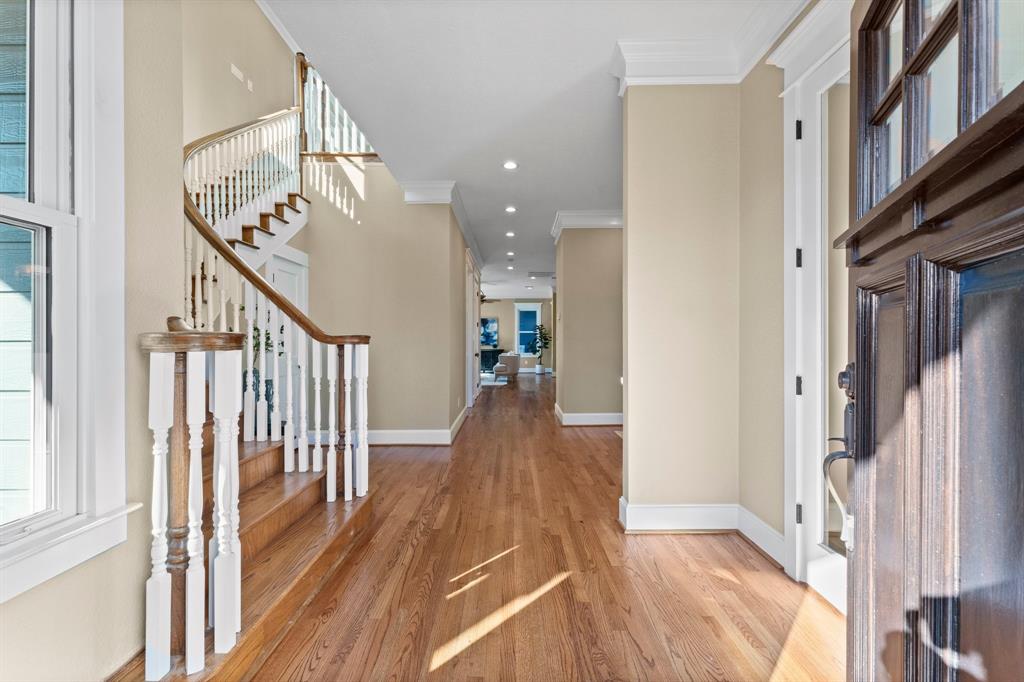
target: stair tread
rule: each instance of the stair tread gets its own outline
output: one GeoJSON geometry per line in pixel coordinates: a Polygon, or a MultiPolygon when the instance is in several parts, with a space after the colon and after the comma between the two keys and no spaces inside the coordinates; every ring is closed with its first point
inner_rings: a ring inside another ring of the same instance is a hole
{"type": "Polygon", "coordinates": [[[326,470],[319,472],[305,472],[279,473],[269,477],[239,495],[239,533],[243,534],[292,498],[311,485],[319,485],[320,480],[326,476],[326,470]]]}
{"type": "MultiPolygon", "coordinates": [[[[310,510],[298,521],[261,551],[257,557],[243,565],[242,584],[242,628],[236,648],[225,654],[213,654],[213,629],[206,630],[206,666],[202,671],[186,677],[182,660],[177,660],[164,680],[187,680],[191,682],[219,677],[224,671],[224,665],[242,646],[247,637],[268,638],[260,643],[259,650],[276,642],[276,632],[264,633],[256,628],[269,616],[274,606],[293,590],[307,590],[301,595],[301,604],[305,604],[312,598],[338,561],[342,560],[352,543],[342,541],[346,532],[357,533],[366,523],[372,510],[373,491],[365,497],[350,501],[322,502],[310,510]],[[330,551],[338,552],[339,556],[326,572],[315,564],[330,551]]],[[[144,652],[140,652],[136,657],[113,675],[110,680],[142,680],[144,675],[144,652]]]]}
{"type": "Polygon", "coordinates": [[[269,236],[276,236],[276,233],[270,230],[259,225],[247,224],[242,226],[242,230],[248,229],[252,229],[266,234],[269,236]]]}
{"type": "Polygon", "coordinates": [[[283,207],[290,209],[296,213],[301,212],[300,209],[286,202],[275,202],[275,205],[283,207]]]}
{"type": "Polygon", "coordinates": [[[311,201],[302,194],[300,193],[289,193],[290,197],[294,196],[304,201],[308,204],[311,204],[311,201]]]}
{"type": "Polygon", "coordinates": [[[238,239],[232,238],[224,240],[233,247],[240,245],[247,247],[252,249],[259,250],[260,247],[238,239]]]}
{"type": "Polygon", "coordinates": [[[285,224],[289,224],[289,221],[273,212],[260,212],[261,217],[266,216],[266,217],[275,219],[285,224]]]}

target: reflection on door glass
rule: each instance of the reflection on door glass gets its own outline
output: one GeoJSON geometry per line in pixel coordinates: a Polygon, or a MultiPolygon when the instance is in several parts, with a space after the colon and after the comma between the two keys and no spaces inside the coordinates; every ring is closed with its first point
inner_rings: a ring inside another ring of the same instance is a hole
{"type": "Polygon", "coordinates": [[[0,525],[44,510],[48,504],[45,483],[40,487],[39,482],[46,480],[45,462],[35,458],[34,435],[36,400],[34,301],[36,297],[33,274],[36,264],[36,231],[0,223],[0,464],[0,525]]]}
{"type": "Polygon", "coordinates": [[[883,176],[885,183],[883,194],[887,194],[897,187],[902,180],[902,104],[896,106],[887,118],[882,128],[882,134],[884,153],[884,158],[886,166],[883,176]]]}
{"type": "Polygon", "coordinates": [[[993,91],[990,95],[989,103],[993,104],[1014,89],[1024,81],[1024,0],[989,0],[991,4],[991,14],[994,18],[995,31],[993,53],[994,65],[993,91]]]}
{"type": "Polygon", "coordinates": [[[27,30],[28,0],[0,0],[0,195],[14,196],[24,198],[27,193],[28,92],[27,81],[28,49],[27,30]]]}
{"type": "Polygon", "coordinates": [[[899,73],[903,65],[903,7],[901,4],[891,19],[886,29],[887,60],[888,62],[888,82],[891,82],[899,73]]]}
{"type": "Polygon", "coordinates": [[[946,7],[950,4],[951,0],[923,0],[922,15],[922,25],[925,35],[934,25],[938,17],[946,7]]]}
{"type": "Polygon", "coordinates": [[[958,38],[954,35],[925,72],[925,98],[927,134],[926,149],[929,159],[957,136],[958,129],[957,89],[958,85],[958,38]]]}

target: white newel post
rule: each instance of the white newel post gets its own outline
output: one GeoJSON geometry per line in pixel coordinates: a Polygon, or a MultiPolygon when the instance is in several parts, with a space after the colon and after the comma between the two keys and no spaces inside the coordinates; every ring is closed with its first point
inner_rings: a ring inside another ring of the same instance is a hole
{"type": "Polygon", "coordinates": [[[322,438],[321,429],[321,407],[322,401],[321,388],[322,366],[322,350],[320,342],[311,339],[311,345],[312,355],[311,364],[313,383],[314,407],[314,438],[313,461],[313,472],[321,472],[323,468],[322,438]]]}
{"type": "Polygon", "coordinates": [[[270,423],[270,435],[269,439],[275,441],[281,439],[281,394],[280,387],[281,381],[279,360],[280,340],[280,312],[276,305],[270,305],[270,317],[269,326],[270,338],[268,350],[270,354],[268,364],[272,366],[271,379],[273,404],[271,408],[270,423]]]}
{"type": "Polygon", "coordinates": [[[343,359],[344,409],[344,453],[343,457],[344,499],[349,502],[353,496],[352,432],[352,420],[351,387],[353,352],[353,344],[345,344],[343,348],[344,355],[343,359]]]}
{"type": "Polygon", "coordinates": [[[173,423],[174,383],[174,354],[152,352],[150,356],[149,409],[148,424],[153,433],[153,464],[151,510],[152,526],[151,575],[146,582],[146,635],[145,674],[146,680],[160,680],[170,669],[171,598],[171,579],[166,564],[168,550],[167,527],[169,495],[168,484],[168,436],[173,423]]]}
{"type": "Polygon", "coordinates": [[[356,348],[356,377],[358,397],[358,459],[356,481],[356,496],[365,496],[368,491],[368,392],[367,388],[368,380],[368,344],[358,344],[356,348]]]}
{"type": "Polygon", "coordinates": [[[188,352],[186,359],[186,420],[189,436],[188,531],[187,545],[188,565],[186,572],[185,634],[186,674],[191,674],[203,669],[205,658],[205,579],[202,524],[203,506],[203,480],[202,463],[203,429],[206,418],[206,352],[188,352]]]}
{"type": "Polygon", "coordinates": [[[337,369],[338,346],[333,345],[327,345],[327,368],[326,366],[329,399],[328,406],[328,449],[327,453],[326,498],[328,502],[336,501],[337,481],[337,369]]]}
{"type": "Polygon", "coordinates": [[[296,329],[299,350],[298,354],[299,360],[299,399],[298,466],[300,472],[307,472],[310,466],[308,428],[308,384],[307,380],[309,369],[308,337],[304,331],[296,329]]]}
{"type": "Polygon", "coordinates": [[[213,412],[215,423],[215,447],[217,463],[215,494],[216,499],[215,534],[217,541],[217,555],[213,559],[213,602],[214,652],[224,653],[232,649],[236,641],[235,604],[238,598],[235,589],[235,572],[231,512],[237,491],[232,490],[232,451],[231,442],[232,432],[230,421],[238,416],[234,411],[237,404],[233,353],[238,351],[222,351],[214,354],[213,412]]]}
{"type": "Polygon", "coordinates": [[[230,416],[230,441],[231,507],[231,537],[234,566],[233,577],[235,628],[236,632],[241,632],[241,567],[242,551],[239,532],[240,528],[239,498],[240,492],[239,453],[239,416],[242,410],[242,398],[239,391],[241,379],[242,363],[242,354],[240,350],[223,352],[225,359],[229,364],[232,380],[234,404],[230,416]]]}
{"type": "Polygon", "coordinates": [[[285,369],[284,437],[284,472],[291,472],[295,471],[295,432],[293,398],[294,330],[293,322],[289,319],[285,318],[283,325],[285,369]]]}
{"type": "Polygon", "coordinates": [[[256,326],[258,342],[258,370],[259,378],[256,384],[257,388],[256,405],[256,423],[255,432],[257,441],[266,441],[268,437],[268,426],[267,379],[267,348],[268,342],[267,335],[268,319],[266,298],[262,292],[256,291],[257,305],[256,326]]]}
{"type": "Polygon", "coordinates": [[[256,398],[254,390],[255,345],[254,321],[255,317],[255,295],[254,286],[244,281],[244,310],[247,334],[245,345],[246,352],[244,397],[243,404],[243,419],[244,441],[251,441],[255,440],[255,406],[256,398]]]}

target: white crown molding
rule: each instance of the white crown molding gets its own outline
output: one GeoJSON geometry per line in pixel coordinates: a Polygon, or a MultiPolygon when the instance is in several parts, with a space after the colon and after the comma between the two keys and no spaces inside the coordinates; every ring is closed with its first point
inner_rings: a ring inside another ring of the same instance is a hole
{"type": "Polygon", "coordinates": [[[551,231],[552,236],[557,244],[563,229],[582,228],[621,228],[623,224],[622,210],[559,210],[556,214],[551,231]]]}
{"type": "Polygon", "coordinates": [[[256,5],[263,13],[293,53],[302,52],[298,44],[290,34],[274,11],[269,6],[265,0],[255,0],[256,5]]]}
{"type": "Polygon", "coordinates": [[[767,63],[784,69],[784,92],[800,80],[815,67],[834,53],[849,41],[850,15],[852,7],[852,0],[830,0],[816,4],[804,18],[767,58],[767,63]]]}
{"type": "Polygon", "coordinates": [[[400,183],[404,193],[404,201],[408,204],[445,204],[450,205],[465,241],[477,263],[484,262],[471,228],[467,214],[459,191],[456,182],[446,180],[444,181],[409,181],[400,183]]]}
{"type": "MultiPolygon", "coordinates": [[[[738,84],[761,61],[764,55],[809,2],[809,0],[787,0],[783,2],[753,4],[750,13],[733,39],[712,39],[618,40],[613,58],[611,73],[620,79],[619,96],[623,95],[629,86],[665,85],[738,84]]],[[[831,0],[826,0],[823,4],[830,4],[831,0]]]]}

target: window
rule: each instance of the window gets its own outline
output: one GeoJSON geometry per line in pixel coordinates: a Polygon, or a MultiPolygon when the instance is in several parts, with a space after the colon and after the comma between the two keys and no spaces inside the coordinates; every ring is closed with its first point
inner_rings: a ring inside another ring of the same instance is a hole
{"type": "Polygon", "coordinates": [[[126,514],[140,505],[126,505],[124,434],[125,352],[124,303],[124,28],[122,3],[0,0],[0,603],[127,539],[126,514]]]}
{"type": "Polygon", "coordinates": [[[1024,3],[1019,0],[984,0],[984,7],[992,21],[987,25],[990,31],[989,40],[992,47],[989,52],[989,63],[985,66],[993,76],[990,80],[989,91],[986,101],[986,109],[1024,82],[1024,3]]]}
{"type": "Polygon", "coordinates": [[[516,351],[521,354],[534,354],[533,345],[536,339],[536,329],[541,320],[541,303],[516,303],[516,351]]]}

